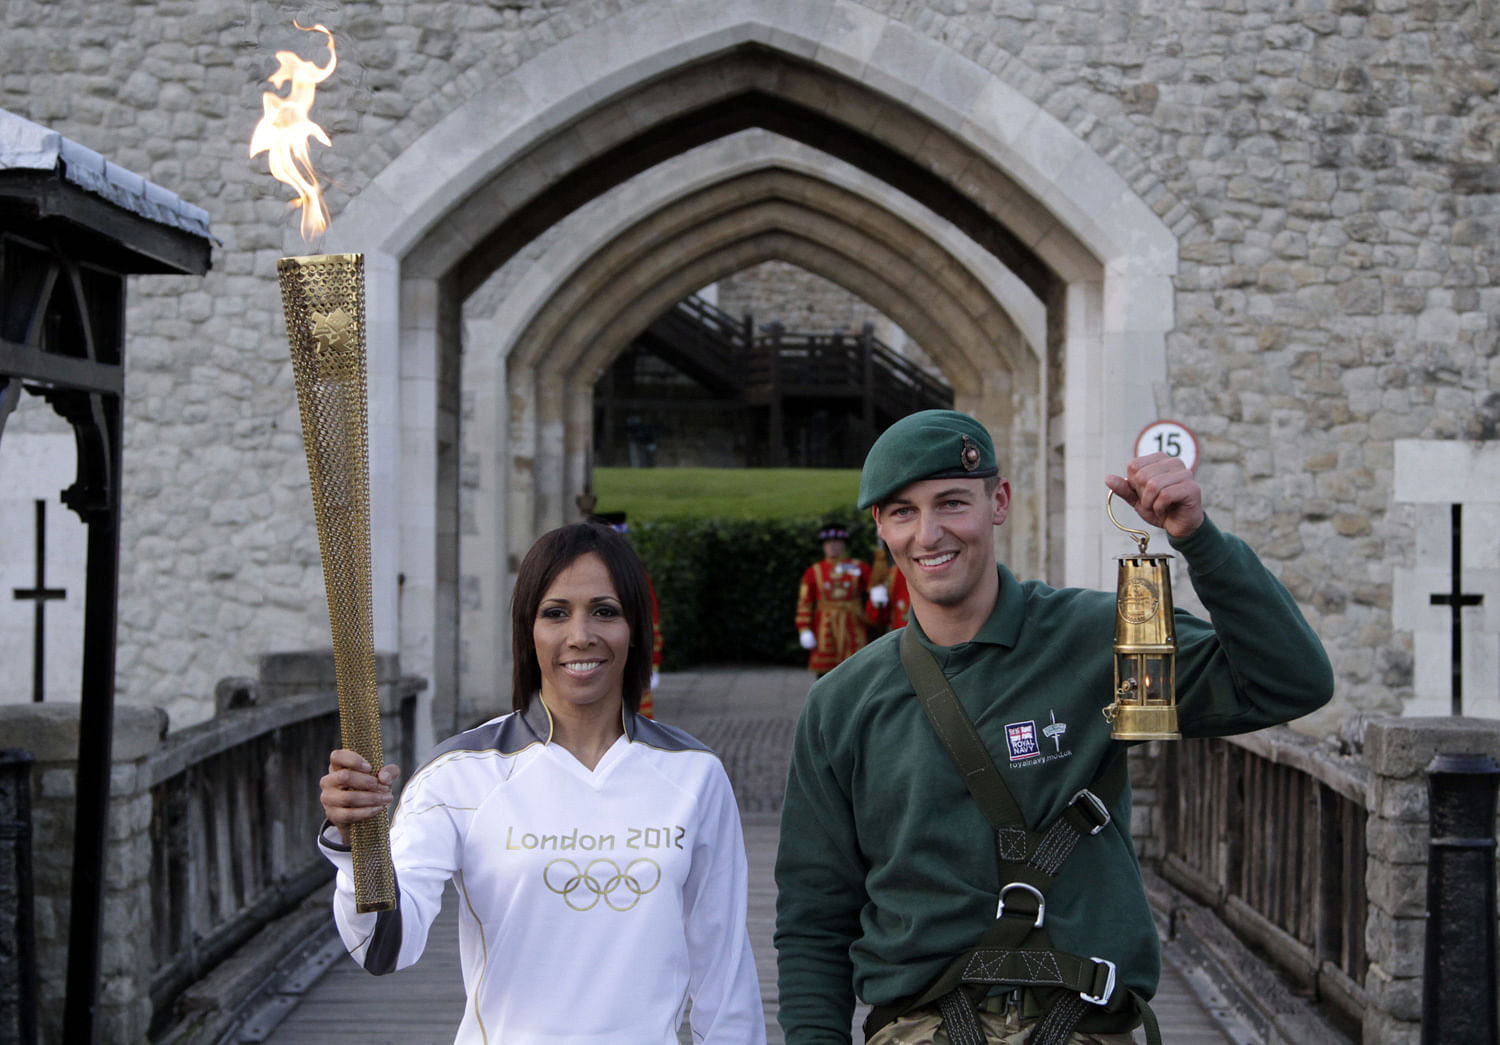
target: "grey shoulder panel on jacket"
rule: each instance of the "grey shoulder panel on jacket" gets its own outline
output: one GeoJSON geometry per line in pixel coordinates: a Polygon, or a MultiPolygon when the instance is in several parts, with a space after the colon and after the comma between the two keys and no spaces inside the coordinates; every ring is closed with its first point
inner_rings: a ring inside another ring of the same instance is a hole
{"type": "Polygon", "coordinates": [[[717,756],[711,749],[682,729],[637,715],[634,722],[635,730],[632,740],[659,749],[669,751],[700,751],[717,756]]]}
{"type": "Polygon", "coordinates": [[[511,755],[540,740],[532,726],[521,714],[511,713],[486,722],[478,726],[440,742],[425,761],[424,765],[441,756],[457,751],[497,751],[502,754],[511,755]]]}

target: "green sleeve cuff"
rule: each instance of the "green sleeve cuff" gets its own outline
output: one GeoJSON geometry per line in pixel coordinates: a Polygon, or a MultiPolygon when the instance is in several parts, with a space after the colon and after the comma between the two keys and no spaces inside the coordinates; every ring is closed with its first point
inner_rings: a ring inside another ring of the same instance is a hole
{"type": "Polygon", "coordinates": [[[1203,574],[1213,570],[1232,555],[1232,546],[1224,534],[1206,514],[1203,521],[1198,529],[1186,537],[1179,539],[1169,537],[1169,542],[1173,548],[1182,553],[1190,570],[1195,573],[1203,574]]]}

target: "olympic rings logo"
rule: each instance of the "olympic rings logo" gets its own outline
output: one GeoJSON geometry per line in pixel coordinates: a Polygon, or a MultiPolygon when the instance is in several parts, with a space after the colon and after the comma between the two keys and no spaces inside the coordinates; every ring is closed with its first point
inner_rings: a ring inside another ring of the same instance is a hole
{"type": "Polygon", "coordinates": [[[651,859],[642,857],[630,861],[623,869],[611,859],[599,858],[590,861],[581,868],[571,860],[563,858],[555,859],[545,866],[543,880],[548,889],[562,896],[568,907],[579,912],[593,909],[602,899],[611,909],[622,912],[635,908],[642,896],[651,892],[660,884],[662,873],[659,865],[651,859]]]}

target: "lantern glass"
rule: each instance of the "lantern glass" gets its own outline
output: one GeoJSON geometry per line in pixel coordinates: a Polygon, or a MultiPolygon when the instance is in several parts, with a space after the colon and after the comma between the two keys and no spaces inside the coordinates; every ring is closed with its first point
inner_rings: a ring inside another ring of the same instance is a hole
{"type": "Polygon", "coordinates": [[[1143,654],[1139,657],[1145,682],[1143,689],[1143,702],[1148,705],[1167,703],[1171,689],[1169,673],[1172,658],[1168,655],[1154,654],[1143,654]]]}
{"type": "Polygon", "coordinates": [[[1172,687],[1172,659],[1169,655],[1148,653],[1116,653],[1116,689],[1121,703],[1133,705],[1159,705],[1169,703],[1172,687]]]}

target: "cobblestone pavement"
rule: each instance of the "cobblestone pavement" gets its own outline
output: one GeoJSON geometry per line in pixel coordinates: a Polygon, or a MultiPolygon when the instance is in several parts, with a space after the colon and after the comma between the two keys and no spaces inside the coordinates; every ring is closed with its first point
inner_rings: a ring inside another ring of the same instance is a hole
{"type": "Polygon", "coordinates": [[[654,695],[657,719],[684,729],[715,751],[724,762],[743,814],[779,814],[795,722],[814,676],[804,669],[756,667],[752,668],[710,668],[664,675],[654,695]]]}
{"type": "MultiPolygon", "coordinates": [[[[710,668],[664,675],[654,696],[657,719],[688,731],[719,754],[732,783],[743,818],[750,871],[749,927],[765,1009],[768,1045],[781,1045],[784,1039],[776,1019],[778,998],[773,944],[775,893],[773,875],[778,823],[795,722],[814,677],[806,669],[757,667],[749,668],[710,668]]],[[[685,1020],[679,1035],[680,1045],[691,1045],[690,1024],[685,1020]]]]}

